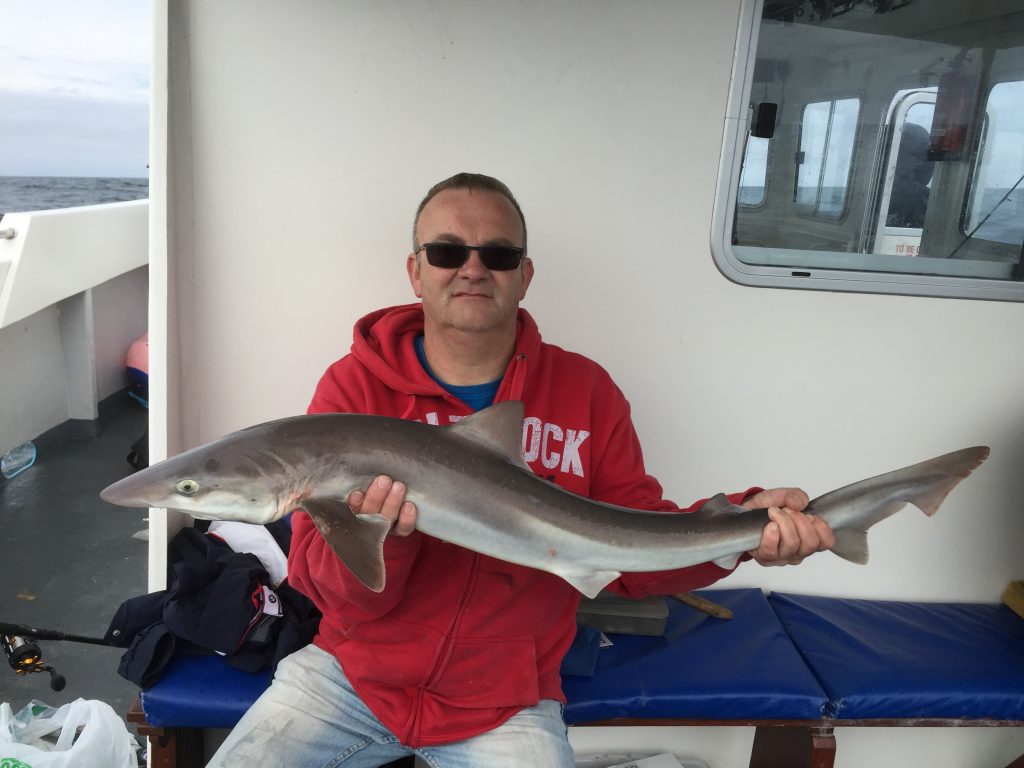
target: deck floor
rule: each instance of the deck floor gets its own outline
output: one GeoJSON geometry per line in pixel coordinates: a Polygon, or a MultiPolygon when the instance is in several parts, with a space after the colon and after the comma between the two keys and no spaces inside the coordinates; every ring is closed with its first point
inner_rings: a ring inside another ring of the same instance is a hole
{"type": "MultiPolygon", "coordinates": [[[[55,447],[40,447],[35,465],[10,480],[0,479],[0,519],[4,525],[0,546],[0,622],[22,624],[90,637],[102,637],[121,601],[146,592],[148,543],[132,536],[147,527],[145,511],[115,507],[99,499],[100,489],[133,471],[126,460],[131,445],[145,430],[148,413],[123,392],[104,402],[107,407],[99,422],[99,437],[69,440],[55,447]]],[[[54,706],[80,698],[105,700],[122,718],[139,689],[116,673],[123,650],[65,641],[39,641],[44,661],[68,679],[64,691],[51,691],[49,674],[18,676],[0,659],[0,700],[8,702],[16,712],[33,698],[54,706]]]]}

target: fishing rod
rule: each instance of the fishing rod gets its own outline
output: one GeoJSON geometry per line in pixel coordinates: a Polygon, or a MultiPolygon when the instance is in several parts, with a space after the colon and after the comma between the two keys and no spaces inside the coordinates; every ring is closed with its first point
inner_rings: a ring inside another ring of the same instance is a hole
{"type": "Polygon", "coordinates": [[[0,643],[11,667],[17,675],[24,676],[35,673],[49,672],[51,678],[50,686],[53,691],[60,691],[66,686],[66,679],[52,667],[44,664],[41,650],[35,640],[59,640],[106,646],[111,645],[104,639],[77,635],[51,630],[0,622],[0,643]]]}

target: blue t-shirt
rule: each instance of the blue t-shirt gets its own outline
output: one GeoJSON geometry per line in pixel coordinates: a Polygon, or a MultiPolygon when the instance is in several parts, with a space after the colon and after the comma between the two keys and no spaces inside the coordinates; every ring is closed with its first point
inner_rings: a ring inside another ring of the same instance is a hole
{"type": "Polygon", "coordinates": [[[420,362],[426,372],[448,392],[468,405],[474,412],[490,406],[494,401],[502,379],[500,378],[484,384],[463,386],[451,385],[439,378],[432,370],[427,360],[424,349],[424,336],[417,336],[414,342],[415,351],[420,362]]]}

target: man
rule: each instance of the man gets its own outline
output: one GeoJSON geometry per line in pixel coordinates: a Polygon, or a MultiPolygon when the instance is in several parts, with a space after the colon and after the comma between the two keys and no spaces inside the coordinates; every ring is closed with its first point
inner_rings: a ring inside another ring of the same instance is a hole
{"type": "Polygon", "coordinates": [[[928,159],[930,133],[924,126],[908,122],[903,126],[891,190],[886,225],[892,227],[923,229],[930,192],[929,186],[936,162],[928,159]]]}
{"type": "MultiPolygon", "coordinates": [[[[346,570],[303,511],[294,516],[288,578],[324,611],[317,640],[281,663],[272,686],[236,728],[211,765],[226,766],[278,763],[307,766],[378,766],[414,751],[434,767],[471,768],[478,766],[572,766],[574,762],[561,715],[560,663],[573,638],[579,593],[555,575],[489,558],[419,533],[402,478],[381,477],[347,499],[355,512],[381,514],[394,523],[385,545],[386,587],[380,594],[369,591],[346,570]]],[[[398,416],[445,426],[495,401],[522,400],[525,406],[524,453],[532,469],[571,491],[620,506],[678,512],[645,469],[626,400],[605,371],[590,360],[542,342],[534,320],[519,306],[534,276],[523,213],[509,190],[495,178],[460,173],[432,188],[417,211],[407,272],[419,304],[377,311],[357,323],[352,353],[330,367],[318,385],[309,412],[343,411],[398,416]]],[[[751,507],[773,507],[759,547],[750,556],[765,566],[794,563],[835,543],[827,524],[800,513],[808,498],[800,489],[753,490],[732,498],[751,507]]],[[[623,575],[611,588],[627,595],[683,592],[708,585],[729,573],[715,565],[705,564],[672,572],[623,575]]]]}

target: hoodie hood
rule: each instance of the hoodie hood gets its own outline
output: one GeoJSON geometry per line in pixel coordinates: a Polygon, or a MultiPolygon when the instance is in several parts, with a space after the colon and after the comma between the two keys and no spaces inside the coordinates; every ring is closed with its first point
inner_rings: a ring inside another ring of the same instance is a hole
{"type": "MultiPolygon", "coordinates": [[[[414,340],[424,334],[424,317],[421,303],[414,303],[378,310],[367,315],[355,324],[351,353],[379,380],[393,390],[416,396],[437,396],[446,394],[423,368],[415,353],[414,340]]],[[[516,349],[503,380],[502,389],[511,388],[503,399],[520,399],[528,363],[537,356],[542,341],[535,320],[521,307],[518,311],[516,349]]]]}

